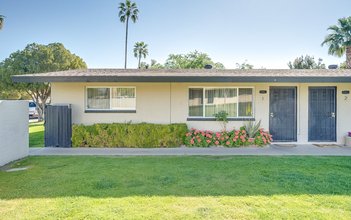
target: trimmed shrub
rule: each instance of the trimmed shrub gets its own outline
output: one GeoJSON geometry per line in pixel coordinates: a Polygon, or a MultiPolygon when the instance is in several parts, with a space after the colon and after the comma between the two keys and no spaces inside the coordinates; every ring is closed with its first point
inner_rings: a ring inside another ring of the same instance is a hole
{"type": "Polygon", "coordinates": [[[72,147],[95,147],[100,148],[104,147],[117,148],[127,147],[132,148],[142,148],[179,147],[179,145],[184,144],[185,135],[188,129],[187,124],[183,123],[166,125],[160,124],[140,123],[136,124],[126,123],[114,123],[110,124],[101,123],[88,126],[82,125],[72,125],[72,147]]]}
{"type": "Polygon", "coordinates": [[[269,145],[273,141],[272,136],[268,131],[266,131],[262,128],[257,131],[254,136],[255,140],[252,142],[248,137],[247,132],[244,126],[237,130],[233,129],[232,131],[224,131],[215,133],[211,131],[206,131],[208,130],[203,131],[192,128],[186,133],[185,142],[186,147],[208,147],[221,145],[225,147],[236,147],[254,145],[262,146],[269,145]]]}

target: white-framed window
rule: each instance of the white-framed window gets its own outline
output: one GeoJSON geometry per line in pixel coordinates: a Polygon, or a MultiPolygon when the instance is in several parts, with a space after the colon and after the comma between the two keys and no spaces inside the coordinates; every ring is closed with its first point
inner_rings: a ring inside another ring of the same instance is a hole
{"type": "Polygon", "coordinates": [[[86,110],[136,110],[136,87],[86,87],[86,110]]]}
{"type": "Polygon", "coordinates": [[[188,118],[214,118],[216,113],[222,111],[226,111],[228,114],[228,118],[253,118],[254,114],[253,113],[254,87],[188,87],[188,118]]]}

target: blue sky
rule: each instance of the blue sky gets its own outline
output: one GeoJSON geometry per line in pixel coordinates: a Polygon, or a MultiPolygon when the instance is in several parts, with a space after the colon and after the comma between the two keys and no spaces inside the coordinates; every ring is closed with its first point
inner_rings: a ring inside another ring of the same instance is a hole
{"type": "MultiPolygon", "coordinates": [[[[314,56],[316,60],[321,57],[326,65],[337,64],[344,61],[345,57],[339,58],[328,55],[326,46],[319,46],[328,32],[326,29],[331,25],[337,24],[337,18],[351,16],[351,0],[296,0],[292,1],[282,0],[240,0],[235,1],[225,0],[210,1],[206,0],[176,0],[172,1],[158,0],[135,0],[140,11],[138,23],[130,23],[128,42],[128,68],[137,68],[137,59],[133,57],[132,49],[135,42],[143,41],[149,45],[149,56],[144,61],[150,63],[150,59],[156,59],[159,63],[164,63],[169,54],[184,54],[196,50],[206,53],[211,57],[213,61],[223,63],[228,70],[236,67],[235,63],[241,63],[246,60],[256,68],[265,67],[269,69],[288,69],[287,63],[299,56],[308,54],[314,56]]],[[[7,17],[3,28],[0,32],[0,61],[8,57],[12,52],[23,49],[28,44],[33,43],[46,44],[54,42],[60,42],[73,53],[83,58],[89,68],[124,68],[125,25],[118,20],[118,4],[121,0],[62,0],[58,1],[40,0],[1,0],[0,9],[0,14],[7,17]]]]}

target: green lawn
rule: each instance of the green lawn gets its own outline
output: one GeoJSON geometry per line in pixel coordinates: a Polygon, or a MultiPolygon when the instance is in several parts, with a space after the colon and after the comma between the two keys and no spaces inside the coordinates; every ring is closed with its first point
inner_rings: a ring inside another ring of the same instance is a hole
{"type": "Polygon", "coordinates": [[[137,157],[106,156],[33,156],[11,165],[15,167],[29,166],[29,170],[13,172],[0,172],[0,219],[158,219],[201,219],[205,218],[218,219],[351,219],[351,157],[321,156],[282,156],[278,157],[268,156],[172,156],[137,157]]]}
{"type": "Polygon", "coordinates": [[[45,143],[44,136],[44,127],[43,122],[33,122],[29,123],[29,147],[44,147],[45,143]]]}

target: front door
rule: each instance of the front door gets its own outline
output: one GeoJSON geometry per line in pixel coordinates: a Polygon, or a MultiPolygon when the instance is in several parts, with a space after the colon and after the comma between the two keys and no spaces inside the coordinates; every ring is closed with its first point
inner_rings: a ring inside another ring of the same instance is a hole
{"type": "Polygon", "coordinates": [[[309,87],[309,141],[328,142],[336,142],[336,87],[309,87]]]}
{"type": "Polygon", "coordinates": [[[269,130],[272,135],[275,142],[286,142],[297,141],[297,134],[296,103],[296,99],[297,91],[296,87],[270,87],[270,112],[269,119],[270,117],[269,126],[269,130]]]}

